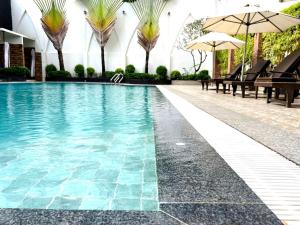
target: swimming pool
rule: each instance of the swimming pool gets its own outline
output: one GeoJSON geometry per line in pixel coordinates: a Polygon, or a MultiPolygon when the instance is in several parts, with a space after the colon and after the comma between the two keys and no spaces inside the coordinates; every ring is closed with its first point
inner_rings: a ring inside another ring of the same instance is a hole
{"type": "Polygon", "coordinates": [[[18,208],[100,210],[158,210],[158,199],[154,136],[151,93],[154,89],[150,87],[120,86],[93,84],[80,84],[49,83],[45,84],[0,84],[0,208],[18,208]]]}

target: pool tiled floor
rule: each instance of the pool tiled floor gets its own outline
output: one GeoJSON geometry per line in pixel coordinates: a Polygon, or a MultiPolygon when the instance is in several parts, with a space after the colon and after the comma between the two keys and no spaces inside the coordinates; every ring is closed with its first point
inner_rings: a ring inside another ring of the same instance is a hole
{"type": "MultiPolygon", "coordinates": [[[[278,219],[247,185],[230,167],[208,143],[184,118],[169,101],[165,99],[161,93],[154,91],[154,101],[158,101],[153,106],[156,153],[156,162],[158,183],[159,211],[153,212],[122,211],[54,210],[32,210],[10,209],[0,209],[0,224],[10,225],[19,224],[34,225],[32,224],[47,225],[61,224],[76,225],[123,224],[138,225],[144,224],[151,225],[195,224],[212,225],[228,224],[259,225],[282,225],[278,219]]],[[[150,175],[147,184],[147,188],[142,187],[142,206],[146,209],[156,203],[151,200],[155,186],[150,175]]],[[[130,188],[124,187],[127,193],[139,192],[139,186],[130,188]]],[[[144,168],[152,168],[152,163],[144,163],[144,168]]],[[[123,205],[122,201],[118,203],[119,207],[123,205]]],[[[127,167],[132,169],[131,164],[127,167]]]]}

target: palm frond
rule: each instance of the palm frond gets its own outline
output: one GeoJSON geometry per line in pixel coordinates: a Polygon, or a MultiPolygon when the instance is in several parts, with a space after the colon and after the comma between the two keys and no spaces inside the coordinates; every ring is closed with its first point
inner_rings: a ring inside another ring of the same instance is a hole
{"type": "Polygon", "coordinates": [[[65,10],[65,6],[66,0],[33,0],[41,12],[42,16],[41,20],[42,26],[47,36],[53,44],[56,50],[61,49],[67,32],[69,23],[68,23],[65,10]]]}
{"type": "Polygon", "coordinates": [[[168,1],[169,0],[127,0],[126,2],[130,3],[140,21],[139,27],[138,30],[138,42],[145,50],[146,51],[150,51],[154,48],[159,37],[160,32],[159,23],[159,19],[168,1]]]}
{"type": "Polygon", "coordinates": [[[105,46],[110,37],[117,19],[116,14],[118,10],[121,6],[123,4],[123,0],[80,0],[81,3],[85,6],[87,10],[87,14],[86,18],[88,22],[92,28],[96,36],[98,42],[101,46],[105,46]]]}

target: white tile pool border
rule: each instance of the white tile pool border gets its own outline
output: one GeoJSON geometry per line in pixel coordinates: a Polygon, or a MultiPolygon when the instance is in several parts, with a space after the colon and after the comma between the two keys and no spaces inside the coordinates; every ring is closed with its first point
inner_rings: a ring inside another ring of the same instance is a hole
{"type": "MultiPolygon", "coordinates": [[[[168,90],[162,86],[156,86],[163,94],[185,118],[207,141],[226,162],[247,184],[261,199],[277,216],[282,221],[289,225],[300,225],[300,167],[293,163],[261,144],[198,108],[187,101],[168,90]]],[[[263,136],[263,131],[257,131],[262,133],[263,136]]]]}

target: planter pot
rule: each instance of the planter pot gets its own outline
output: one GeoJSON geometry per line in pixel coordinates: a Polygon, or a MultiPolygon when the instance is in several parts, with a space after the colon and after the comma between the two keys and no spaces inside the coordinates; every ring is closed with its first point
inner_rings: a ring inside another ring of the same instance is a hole
{"type": "Polygon", "coordinates": [[[172,83],[172,85],[199,85],[200,83],[199,81],[191,80],[173,80],[172,83]]]}
{"type": "Polygon", "coordinates": [[[171,84],[171,81],[169,80],[162,80],[146,79],[127,79],[121,83],[137,84],[144,84],[161,85],[167,85],[171,84]]]}
{"type": "Polygon", "coordinates": [[[0,74],[0,80],[10,82],[21,82],[26,81],[26,77],[24,75],[24,77],[13,75],[4,74],[0,74]]]}

